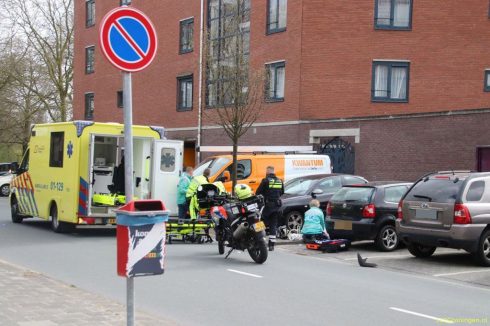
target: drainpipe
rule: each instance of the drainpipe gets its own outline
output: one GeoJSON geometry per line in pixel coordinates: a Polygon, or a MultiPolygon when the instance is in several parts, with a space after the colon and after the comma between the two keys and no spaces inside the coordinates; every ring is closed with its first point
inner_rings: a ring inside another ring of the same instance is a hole
{"type": "Polygon", "coordinates": [[[201,160],[201,154],[200,149],[201,145],[202,123],[202,86],[203,80],[202,82],[203,74],[203,44],[204,22],[204,0],[201,0],[200,7],[200,36],[199,49],[200,47],[199,54],[199,84],[198,89],[199,87],[198,104],[198,121],[197,142],[196,146],[198,150],[197,153],[197,165],[201,160]]]}

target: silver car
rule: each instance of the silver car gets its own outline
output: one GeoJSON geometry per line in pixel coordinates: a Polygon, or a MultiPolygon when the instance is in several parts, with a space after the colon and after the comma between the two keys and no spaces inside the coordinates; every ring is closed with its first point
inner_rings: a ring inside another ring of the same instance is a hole
{"type": "Polygon", "coordinates": [[[467,171],[445,171],[426,175],[415,183],[402,198],[399,204],[396,228],[401,239],[406,243],[411,254],[417,257],[428,257],[432,255],[438,246],[465,250],[472,254],[481,265],[490,267],[490,173],[479,173],[467,171]]]}

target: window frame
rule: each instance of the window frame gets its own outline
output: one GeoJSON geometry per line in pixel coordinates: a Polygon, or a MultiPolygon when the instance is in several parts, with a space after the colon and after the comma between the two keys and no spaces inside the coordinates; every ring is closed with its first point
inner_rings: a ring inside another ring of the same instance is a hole
{"type": "Polygon", "coordinates": [[[182,20],[179,23],[179,54],[183,54],[190,53],[194,51],[194,44],[193,40],[194,36],[194,17],[190,17],[182,20]],[[188,26],[188,25],[192,24],[192,38],[188,41],[192,41],[192,45],[190,49],[183,49],[182,37],[183,35],[183,28],[188,26]]]}
{"type": "Polygon", "coordinates": [[[267,8],[266,17],[266,35],[269,35],[283,32],[287,30],[287,11],[288,5],[287,0],[286,1],[286,25],[285,27],[281,27],[271,28],[271,24],[270,9],[273,1],[276,5],[277,14],[278,22],[277,20],[277,25],[279,25],[279,12],[280,5],[279,0],[267,0],[267,5],[266,10],[267,8]]]}
{"type": "Polygon", "coordinates": [[[127,6],[132,4],[132,0],[120,0],[120,6],[127,5],[127,6]]]}
{"type": "Polygon", "coordinates": [[[193,74],[189,74],[191,75],[185,75],[177,77],[177,111],[179,112],[192,111],[193,107],[194,98],[193,95],[194,91],[193,74]],[[181,90],[181,83],[186,82],[190,81],[192,86],[191,99],[190,107],[183,107],[182,105],[181,90]]]}
{"type": "Polygon", "coordinates": [[[91,74],[95,72],[95,47],[96,46],[92,45],[85,48],[85,74],[91,74]],[[89,69],[89,51],[92,51],[92,55],[91,59],[92,59],[91,65],[91,69],[89,69]]]}
{"type": "Polygon", "coordinates": [[[93,92],[88,92],[84,94],[85,102],[85,108],[84,119],[86,120],[93,121],[95,108],[95,93],[93,92]],[[93,103],[93,107],[94,109],[92,111],[91,116],[88,116],[89,106],[89,100],[90,98],[93,103]]]}
{"type": "Polygon", "coordinates": [[[488,82],[490,78],[490,69],[485,69],[484,74],[484,92],[490,92],[490,83],[488,82]]]}
{"type": "Polygon", "coordinates": [[[64,147],[65,133],[66,132],[63,131],[59,132],[51,132],[50,135],[50,144],[49,167],[61,168],[63,167],[64,155],[64,147]],[[54,158],[55,154],[53,145],[55,140],[56,141],[60,141],[61,145],[58,149],[57,153],[55,153],[61,157],[58,158],[60,159],[55,161],[54,158]],[[58,136],[62,136],[58,138],[56,138],[58,136]]]}
{"type": "MultiPolygon", "coordinates": [[[[223,7],[224,0],[207,0],[207,28],[211,32],[214,23],[218,25],[216,38],[210,32],[207,39],[210,44],[215,43],[218,55],[210,55],[209,64],[216,64],[216,67],[221,68],[224,66],[222,62],[228,58],[221,56],[221,48],[226,46],[226,42],[231,38],[239,36],[244,42],[243,53],[243,60],[244,64],[249,65],[250,46],[250,36],[251,0],[243,0],[237,11],[227,12],[223,7]],[[243,28],[240,32],[229,34],[225,33],[221,27],[225,23],[227,19],[237,17],[248,18],[243,23],[248,26],[243,28]],[[214,1],[217,6],[217,16],[213,17],[211,5],[214,1]]],[[[205,101],[206,109],[225,107],[232,105],[226,99],[226,94],[221,93],[217,90],[221,90],[229,79],[221,74],[217,74],[216,78],[210,79],[208,73],[206,78],[205,101]]]]}
{"type": "Polygon", "coordinates": [[[394,10],[395,6],[394,5],[396,0],[390,0],[391,4],[390,11],[390,25],[382,25],[378,24],[377,19],[378,21],[378,2],[381,0],[374,0],[375,4],[374,17],[374,28],[377,30],[390,30],[407,31],[411,31],[412,29],[412,23],[413,5],[413,1],[415,0],[410,0],[410,3],[409,22],[408,26],[402,27],[404,26],[394,26],[394,10]]]}
{"type": "Polygon", "coordinates": [[[286,62],[284,59],[283,61],[279,61],[265,64],[266,72],[267,77],[265,87],[265,100],[267,103],[282,102],[285,100],[286,86],[286,74],[285,70],[286,66],[286,62]],[[277,97],[277,70],[279,68],[284,68],[284,93],[283,97],[277,97]],[[274,97],[269,97],[270,73],[270,68],[273,68],[275,71],[274,90],[275,89],[274,93],[276,94],[274,97]]]}
{"type": "Polygon", "coordinates": [[[86,14],[86,28],[92,27],[95,26],[95,20],[96,13],[95,4],[95,0],[86,0],[85,4],[86,14]],[[92,5],[93,9],[93,14],[91,18],[89,14],[90,11],[89,10],[92,5]]]}
{"type": "Polygon", "coordinates": [[[123,108],[124,106],[124,95],[123,90],[118,90],[116,93],[116,104],[118,108],[123,108]]]}
{"type": "Polygon", "coordinates": [[[409,103],[410,75],[410,61],[401,61],[392,60],[394,61],[373,60],[372,65],[372,70],[371,93],[371,102],[400,103],[409,103]],[[406,90],[406,97],[403,99],[397,99],[391,98],[391,85],[392,69],[395,68],[406,68],[407,72],[406,90]],[[383,97],[375,96],[376,89],[375,88],[375,80],[376,66],[383,65],[388,66],[388,70],[387,89],[388,97],[383,97]]]}

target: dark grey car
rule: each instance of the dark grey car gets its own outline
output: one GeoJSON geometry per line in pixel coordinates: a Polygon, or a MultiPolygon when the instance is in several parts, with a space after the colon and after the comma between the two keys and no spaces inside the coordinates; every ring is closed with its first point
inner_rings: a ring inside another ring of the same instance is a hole
{"type": "Polygon", "coordinates": [[[480,173],[465,171],[448,171],[435,173],[425,176],[417,181],[400,201],[396,226],[400,237],[406,243],[411,254],[417,257],[430,257],[438,247],[446,247],[465,250],[473,254],[479,263],[485,266],[490,266],[490,173],[480,173]]]}

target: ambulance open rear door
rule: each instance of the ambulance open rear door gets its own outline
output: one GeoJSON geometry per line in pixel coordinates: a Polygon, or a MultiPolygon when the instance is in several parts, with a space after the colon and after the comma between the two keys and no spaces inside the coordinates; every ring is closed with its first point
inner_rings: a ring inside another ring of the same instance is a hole
{"type": "Polygon", "coordinates": [[[182,172],[183,164],[183,149],[184,145],[183,141],[173,140],[155,140],[153,144],[152,159],[152,173],[151,196],[154,199],[159,199],[163,201],[167,210],[171,210],[170,215],[174,216],[178,216],[177,202],[177,186],[182,172]]]}

